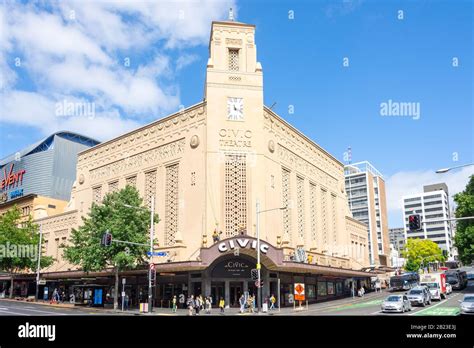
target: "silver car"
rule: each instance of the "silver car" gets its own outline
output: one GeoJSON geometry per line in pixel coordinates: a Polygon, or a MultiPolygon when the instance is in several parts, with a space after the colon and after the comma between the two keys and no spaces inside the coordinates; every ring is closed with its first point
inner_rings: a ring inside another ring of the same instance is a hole
{"type": "Polygon", "coordinates": [[[419,305],[424,307],[428,304],[429,305],[431,305],[431,294],[428,288],[424,286],[417,286],[410,290],[407,294],[407,296],[409,300],[412,305],[419,305]]]}
{"type": "Polygon", "coordinates": [[[463,300],[459,300],[460,304],[460,306],[461,314],[465,315],[466,314],[474,314],[474,294],[465,294],[463,300]]]}
{"type": "Polygon", "coordinates": [[[382,312],[396,312],[403,313],[407,311],[411,311],[412,308],[409,300],[407,296],[405,295],[389,295],[382,303],[381,308],[382,312]]]}

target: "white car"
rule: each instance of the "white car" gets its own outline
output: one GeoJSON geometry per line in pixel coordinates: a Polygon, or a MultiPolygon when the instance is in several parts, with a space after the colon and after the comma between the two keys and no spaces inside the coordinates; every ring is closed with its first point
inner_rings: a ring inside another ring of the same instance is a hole
{"type": "Polygon", "coordinates": [[[396,312],[403,313],[412,309],[410,301],[406,295],[389,295],[382,303],[381,308],[382,312],[396,312]]]}
{"type": "Polygon", "coordinates": [[[463,300],[459,300],[461,313],[463,315],[471,314],[472,316],[474,313],[474,294],[465,294],[463,300]]]}
{"type": "Polygon", "coordinates": [[[447,295],[451,294],[453,290],[452,289],[452,285],[448,283],[446,283],[446,293],[447,295]]]}

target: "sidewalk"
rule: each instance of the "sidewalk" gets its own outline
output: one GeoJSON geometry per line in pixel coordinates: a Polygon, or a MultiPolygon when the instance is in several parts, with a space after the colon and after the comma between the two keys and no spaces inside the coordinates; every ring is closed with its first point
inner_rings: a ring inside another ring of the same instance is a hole
{"type": "MultiPolygon", "coordinates": [[[[118,310],[109,308],[78,306],[68,303],[58,303],[52,304],[44,301],[34,302],[30,302],[13,299],[2,298],[0,301],[21,302],[36,305],[71,309],[74,310],[80,310],[95,311],[110,314],[116,313],[118,315],[140,315],[151,316],[155,315],[160,316],[188,316],[188,309],[178,309],[176,313],[172,312],[171,308],[153,308],[153,312],[149,313],[141,313],[138,308],[131,309],[121,312],[120,305],[118,310]]],[[[371,292],[362,297],[349,297],[337,300],[317,303],[308,305],[308,309],[312,312],[313,315],[317,315],[317,309],[325,310],[334,307],[334,308],[368,301],[381,298],[388,296],[388,290],[380,293],[371,292]]],[[[239,308],[227,308],[222,315],[219,308],[213,308],[211,314],[206,314],[205,311],[200,312],[199,316],[207,316],[211,315],[215,316],[238,315],[246,316],[259,315],[292,315],[306,312],[306,304],[302,303],[303,310],[295,310],[294,307],[284,307],[280,310],[276,309],[265,313],[240,313],[239,308]]]]}

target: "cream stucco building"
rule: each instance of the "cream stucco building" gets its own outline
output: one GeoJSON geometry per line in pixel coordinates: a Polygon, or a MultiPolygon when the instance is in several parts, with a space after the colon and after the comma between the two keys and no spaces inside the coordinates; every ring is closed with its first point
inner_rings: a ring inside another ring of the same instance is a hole
{"type": "MultiPolygon", "coordinates": [[[[308,300],[313,301],[346,296],[350,285],[368,284],[368,274],[360,270],[369,265],[366,225],[352,218],[345,190],[343,164],[264,105],[263,70],[257,59],[257,47],[255,41],[255,26],[234,21],[212,22],[204,97],[201,102],[135,130],[81,152],[78,157],[76,182],[73,188],[70,203],[63,214],[38,220],[43,226],[44,237],[47,242],[47,253],[58,257],[60,261],[43,272],[46,280],[51,279],[61,284],[61,279],[85,278],[81,271],[61,260],[58,242],[66,242],[71,229],[80,223],[80,217],[87,215],[93,202],[99,203],[107,193],[132,184],[138,189],[148,206],[155,196],[156,210],[162,221],[154,227],[160,250],[167,253],[167,257],[154,257],[154,262],[159,273],[154,295],[158,301],[169,300],[171,294],[201,294],[224,298],[233,306],[240,293],[255,292],[249,271],[255,267],[256,205],[258,200],[261,210],[288,207],[260,214],[260,234],[263,245],[262,271],[264,296],[280,292],[282,305],[291,304],[294,282],[306,283],[308,300]],[[219,242],[214,243],[212,236],[214,230],[222,232],[219,242]]],[[[125,272],[133,297],[146,290],[146,270],[125,272]]]]}

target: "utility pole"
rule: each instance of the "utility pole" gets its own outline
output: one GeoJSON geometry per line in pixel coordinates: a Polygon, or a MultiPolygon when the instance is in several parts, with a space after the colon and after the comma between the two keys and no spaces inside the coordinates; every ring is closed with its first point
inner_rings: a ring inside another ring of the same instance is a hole
{"type": "Polygon", "coordinates": [[[261,297],[262,295],[261,286],[261,273],[260,252],[260,233],[259,222],[260,204],[258,200],[257,199],[256,206],[256,223],[257,245],[257,262],[258,284],[258,311],[260,314],[262,301],[261,297]]]}
{"type": "Polygon", "coordinates": [[[155,198],[153,195],[151,198],[151,214],[150,221],[151,219],[150,232],[150,251],[149,272],[149,281],[148,302],[148,311],[152,313],[153,301],[153,297],[152,292],[153,288],[152,283],[152,272],[154,272],[154,270],[152,270],[150,266],[153,262],[153,254],[154,232],[154,212],[155,198]]]}
{"type": "Polygon", "coordinates": [[[37,266],[36,285],[36,292],[35,297],[37,302],[39,299],[39,290],[40,270],[40,265],[42,246],[42,224],[40,224],[39,231],[40,237],[39,235],[38,254],[37,259],[38,257],[37,266]]]}

